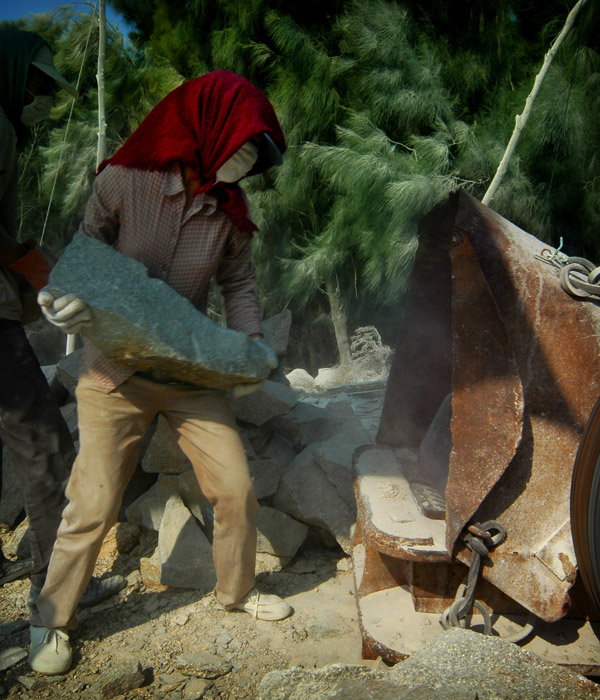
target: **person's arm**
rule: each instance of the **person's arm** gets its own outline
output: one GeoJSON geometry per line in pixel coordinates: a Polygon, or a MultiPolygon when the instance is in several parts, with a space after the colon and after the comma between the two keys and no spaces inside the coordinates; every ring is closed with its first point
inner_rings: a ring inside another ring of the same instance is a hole
{"type": "MultiPolygon", "coordinates": [[[[264,343],[262,329],[262,317],[255,289],[256,271],[251,259],[251,239],[246,235],[234,229],[228,247],[217,272],[216,278],[221,288],[225,303],[227,326],[232,329],[246,333],[264,348],[265,353],[269,356],[269,364],[273,370],[278,366],[278,359],[274,352],[264,343]]],[[[258,382],[240,384],[233,388],[233,398],[239,398],[259,389],[263,382],[258,382]]]]}
{"type": "Polygon", "coordinates": [[[100,174],[95,177],[92,190],[85,209],[84,217],[77,232],[91,237],[111,245],[118,239],[120,220],[120,209],[122,198],[122,190],[127,173],[123,168],[108,165],[100,174]]]}
{"type": "Polygon", "coordinates": [[[228,245],[217,271],[216,280],[220,287],[224,300],[227,325],[231,329],[243,332],[253,337],[262,337],[262,318],[255,288],[256,271],[251,259],[251,238],[234,228],[229,238],[228,245]]]}

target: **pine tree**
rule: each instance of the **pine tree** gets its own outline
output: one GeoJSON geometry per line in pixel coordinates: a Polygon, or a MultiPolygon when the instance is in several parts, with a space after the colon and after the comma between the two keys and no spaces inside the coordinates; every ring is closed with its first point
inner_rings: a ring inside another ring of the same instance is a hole
{"type": "MultiPolygon", "coordinates": [[[[97,103],[96,64],[98,33],[97,18],[92,14],[64,9],[44,15],[33,15],[19,24],[22,28],[39,33],[51,44],[57,67],[74,86],[79,79],[79,98],[74,101],[63,91],[58,92],[51,119],[35,127],[32,140],[21,156],[21,181],[22,205],[19,235],[25,238],[32,235],[42,240],[54,253],[59,253],[79,226],[90,191],[96,166],[97,132],[97,103]]],[[[154,61],[145,50],[137,51],[125,45],[123,38],[115,28],[108,26],[106,71],[107,87],[107,154],[114,152],[158,101],[183,79],[163,60],[154,61]]]]}

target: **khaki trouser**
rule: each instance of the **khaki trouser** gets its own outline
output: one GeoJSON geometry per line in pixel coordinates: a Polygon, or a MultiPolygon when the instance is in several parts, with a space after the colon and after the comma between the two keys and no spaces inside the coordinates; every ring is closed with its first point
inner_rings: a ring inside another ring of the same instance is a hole
{"type": "Polygon", "coordinates": [[[256,518],[258,507],[248,469],[245,453],[226,397],[223,392],[172,384],[160,384],[135,375],[109,394],[105,393],[96,382],[84,374],[80,378],[77,390],[80,448],[66,492],[68,500],[58,532],[45,583],[37,603],[38,612],[32,616],[32,624],[53,628],[74,626],[76,605],[91,577],[104,537],[116,521],[124,491],[136,468],[140,442],[155,415],[161,412],[178,437],[178,444],[190,460],[203,492],[214,507],[214,528],[213,555],[217,577],[216,596],[226,608],[239,602],[254,585],[256,546],[256,518]]]}

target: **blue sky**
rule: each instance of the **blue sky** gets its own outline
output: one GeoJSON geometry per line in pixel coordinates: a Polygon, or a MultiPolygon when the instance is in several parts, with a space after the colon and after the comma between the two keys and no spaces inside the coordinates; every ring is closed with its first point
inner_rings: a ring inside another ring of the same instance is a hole
{"type": "MultiPolygon", "coordinates": [[[[48,12],[60,7],[70,6],[78,10],[92,12],[97,0],[68,2],[68,0],[0,0],[0,20],[7,19],[17,19],[31,13],[43,13],[48,12]]],[[[122,32],[127,33],[127,27],[123,19],[106,2],[106,8],[107,20],[112,23],[118,25],[122,32]]]]}

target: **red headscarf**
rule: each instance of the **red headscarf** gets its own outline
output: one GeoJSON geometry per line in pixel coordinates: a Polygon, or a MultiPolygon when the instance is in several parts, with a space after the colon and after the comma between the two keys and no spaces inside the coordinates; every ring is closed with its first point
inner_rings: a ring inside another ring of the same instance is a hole
{"type": "MultiPolygon", "coordinates": [[[[283,134],[273,108],[265,95],[246,79],[232,72],[221,70],[209,73],[189,81],[174,90],[158,103],[113,157],[101,163],[98,172],[109,164],[138,169],[166,171],[178,162],[190,168],[201,184],[196,193],[209,193],[217,197],[220,206],[231,219],[237,228],[250,234],[257,228],[248,216],[248,209],[238,184],[215,183],[215,174],[218,168],[251,138],[267,132],[283,154],[286,148],[283,134]]],[[[249,175],[264,172],[272,164],[259,147],[259,157],[249,175]]]]}

